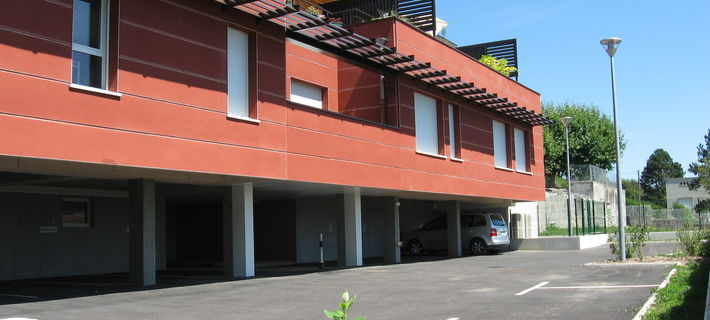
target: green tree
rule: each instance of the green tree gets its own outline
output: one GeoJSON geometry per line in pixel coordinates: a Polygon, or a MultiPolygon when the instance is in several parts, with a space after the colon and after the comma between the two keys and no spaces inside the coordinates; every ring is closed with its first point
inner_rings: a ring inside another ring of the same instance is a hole
{"type": "Polygon", "coordinates": [[[643,192],[643,199],[651,202],[666,208],[666,189],[665,184],[667,178],[681,178],[685,173],[681,164],[673,161],[669,153],[662,149],[656,149],[647,161],[645,168],[642,172],[640,181],[643,192]]]}
{"type": "Polygon", "coordinates": [[[626,205],[639,205],[639,196],[643,193],[639,185],[637,180],[633,179],[622,179],[622,186],[625,191],[626,197],[626,205]]]}
{"type": "Polygon", "coordinates": [[[706,191],[710,192],[710,129],[708,129],[708,134],[704,136],[705,140],[705,144],[699,144],[697,148],[698,162],[691,163],[690,166],[689,171],[697,176],[691,184],[691,188],[695,189],[700,186],[704,187],[706,191]]]}
{"type": "Polygon", "coordinates": [[[506,76],[510,76],[510,73],[517,71],[517,68],[508,65],[508,61],[504,58],[498,59],[492,56],[488,55],[484,55],[478,60],[482,63],[490,67],[506,76]]]}
{"type": "MultiPolygon", "coordinates": [[[[613,121],[606,115],[600,112],[599,107],[592,105],[584,105],[568,103],[556,105],[551,103],[545,103],[542,107],[543,115],[549,119],[554,120],[556,124],[543,127],[543,134],[545,157],[544,163],[548,185],[553,186],[554,176],[566,176],[565,128],[560,121],[560,117],[571,116],[572,120],[569,130],[571,164],[591,164],[609,170],[615,162],[616,154],[614,127],[613,121]]],[[[623,152],[626,145],[623,138],[623,134],[620,134],[620,148],[623,152]]]]}

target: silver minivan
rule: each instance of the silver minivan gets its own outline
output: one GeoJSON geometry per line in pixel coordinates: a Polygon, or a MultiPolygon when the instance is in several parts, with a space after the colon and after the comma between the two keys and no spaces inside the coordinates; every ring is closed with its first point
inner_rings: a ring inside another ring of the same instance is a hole
{"type": "MultiPolygon", "coordinates": [[[[488,252],[494,253],[504,248],[509,247],[510,243],[507,224],[500,214],[496,213],[461,213],[460,218],[462,248],[469,249],[473,255],[479,255],[488,252]]],[[[408,233],[402,236],[402,242],[405,246],[405,254],[412,255],[420,255],[427,251],[430,252],[447,250],[447,244],[448,240],[447,231],[447,220],[446,215],[435,219],[422,226],[417,230],[408,233]]]]}

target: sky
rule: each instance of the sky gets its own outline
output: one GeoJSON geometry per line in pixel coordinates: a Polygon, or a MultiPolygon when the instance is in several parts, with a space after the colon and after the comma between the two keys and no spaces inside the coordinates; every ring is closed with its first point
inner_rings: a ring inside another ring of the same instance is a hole
{"type": "Polygon", "coordinates": [[[617,37],[623,40],[614,58],[616,82],[618,125],[628,145],[620,161],[622,178],[636,178],[638,170],[643,170],[650,155],[658,148],[666,150],[676,162],[680,162],[686,172],[686,178],[693,175],[687,171],[690,163],[697,161],[697,148],[710,128],[710,14],[710,0],[659,1],[607,0],[502,0],[492,1],[470,0],[437,0],[436,15],[449,23],[445,36],[459,46],[515,38],[518,44],[519,82],[540,93],[543,102],[592,104],[611,117],[613,117],[610,64],[609,57],[598,42],[603,38],[617,37]]]}

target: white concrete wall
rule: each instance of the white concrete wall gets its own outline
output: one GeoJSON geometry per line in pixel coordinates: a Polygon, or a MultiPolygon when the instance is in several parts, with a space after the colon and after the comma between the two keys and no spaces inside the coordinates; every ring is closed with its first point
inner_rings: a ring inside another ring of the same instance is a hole
{"type": "Polygon", "coordinates": [[[52,195],[39,195],[12,193],[0,193],[0,280],[121,272],[128,271],[128,252],[129,242],[127,230],[128,218],[128,199],[91,197],[92,226],[87,228],[81,227],[61,227],[61,204],[62,196],[52,195]],[[57,233],[40,233],[40,226],[57,226],[57,233]]]}
{"type": "Polygon", "coordinates": [[[529,216],[530,222],[529,229],[530,227],[530,237],[538,237],[538,202],[516,202],[513,206],[509,207],[510,214],[519,214],[529,216]]]}

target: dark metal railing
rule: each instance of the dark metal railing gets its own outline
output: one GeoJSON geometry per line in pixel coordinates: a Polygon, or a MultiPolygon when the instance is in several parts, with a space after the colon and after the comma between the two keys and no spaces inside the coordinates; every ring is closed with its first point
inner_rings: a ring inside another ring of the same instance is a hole
{"type": "MultiPolygon", "coordinates": [[[[519,69],[517,53],[517,39],[509,39],[504,40],[484,43],[466,46],[458,47],[459,50],[477,60],[478,60],[484,55],[490,55],[497,59],[507,59],[508,65],[519,69]]],[[[510,73],[510,77],[518,80],[519,72],[515,71],[510,73]]]]}
{"type": "Polygon", "coordinates": [[[435,0],[343,0],[320,5],[332,14],[328,18],[336,19],[340,19],[344,25],[349,25],[363,22],[378,18],[393,16],[395,15],[402,18],[423,31],[434,31],[436,27],[435,10],[435,0]]]}

